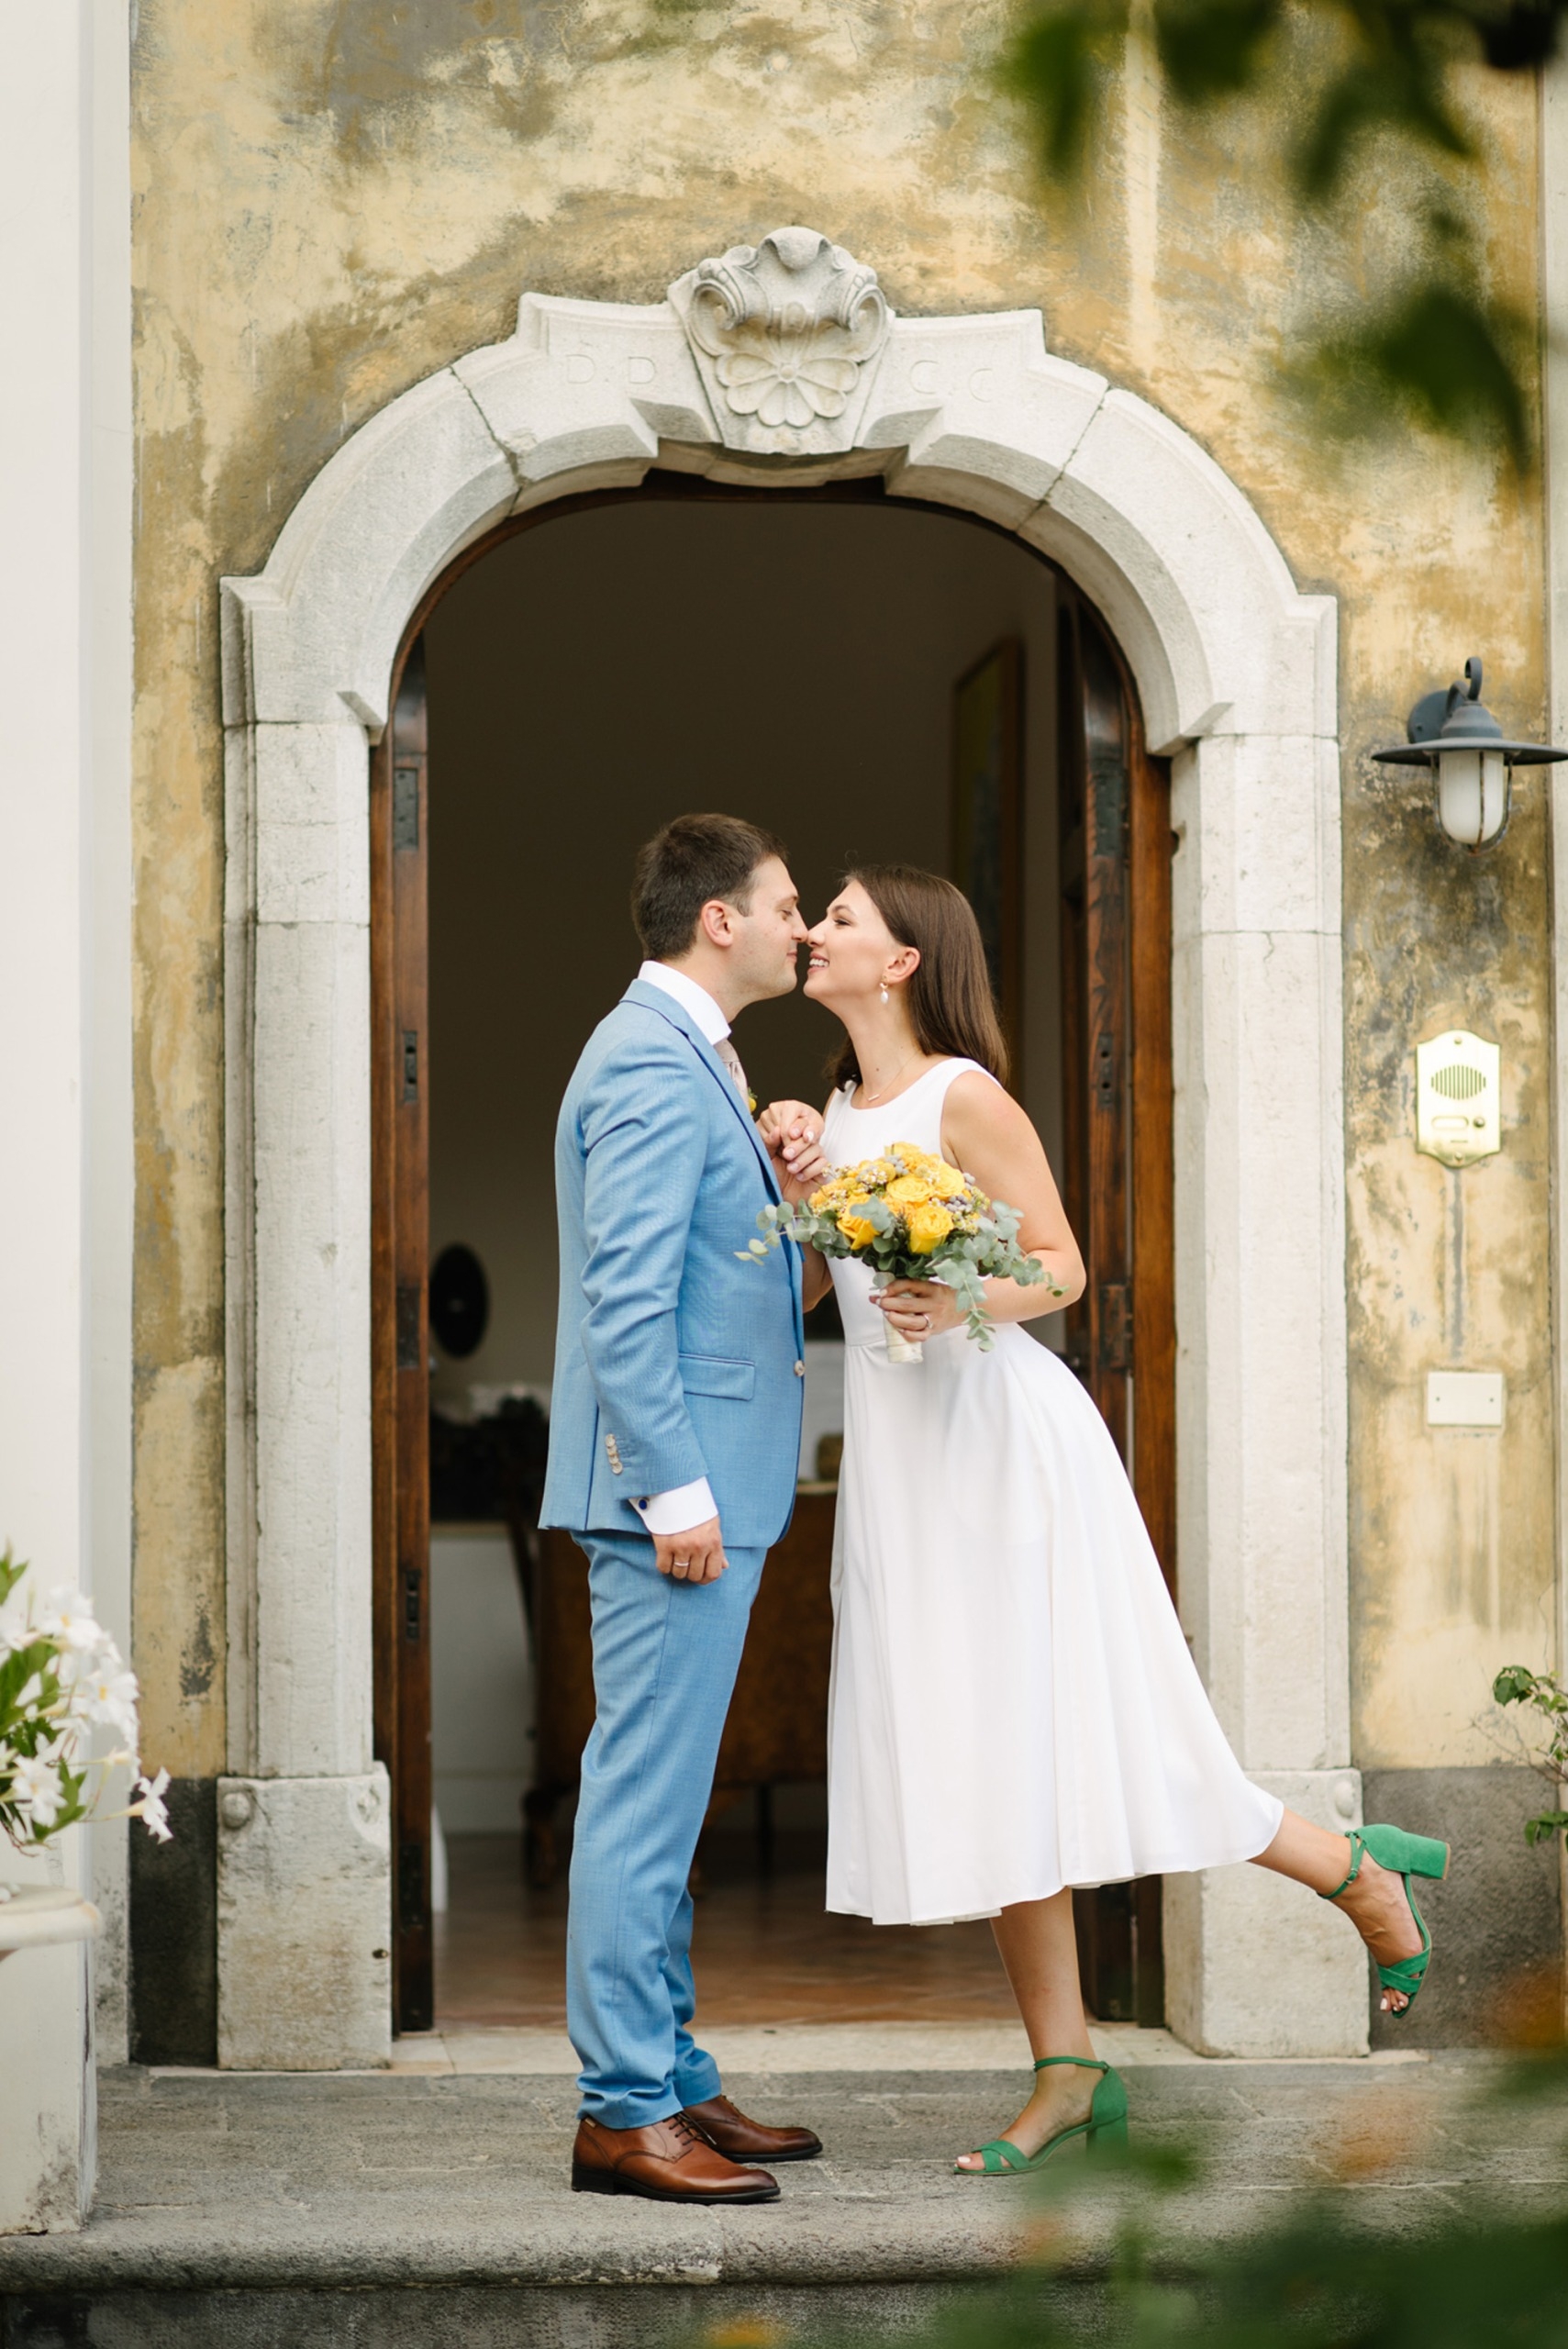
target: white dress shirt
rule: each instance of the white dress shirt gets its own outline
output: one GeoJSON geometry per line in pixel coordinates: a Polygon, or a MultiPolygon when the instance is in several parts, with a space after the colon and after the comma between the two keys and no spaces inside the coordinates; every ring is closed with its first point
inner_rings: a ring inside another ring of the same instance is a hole
{"type": "MultiPolygon", "coordinates": [[[[709,1482],[705,1476],[683,1486],[632,1502],[651,1535],[668,1535],[690,1531],[717,1515],[709,1482]]],[[[730,1034],[730,1024],[711,995],[685,974],[656,961],[644,961],[638,974],[639,979],[664,992],[683,1007],[709,1042],[716,1046],[730,1034]]]]}

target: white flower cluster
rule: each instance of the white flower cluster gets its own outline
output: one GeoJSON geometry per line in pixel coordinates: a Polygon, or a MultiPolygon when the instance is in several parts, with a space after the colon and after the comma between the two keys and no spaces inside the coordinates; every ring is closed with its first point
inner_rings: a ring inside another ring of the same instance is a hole
{"type": "Polygon", "coordinates": [[[165,1797],[169,1774],[143,1775],[139,1756],[138,1684],[83,1595],[68,1589],[56,1590],[36,1607],[17,1590],[27,1568],[6,1551],[0,1554],[0,1825],[18,1848],[33,1847],[94,1812],[110,1773],[123,1768],[134,1781],[136,1797],[118,1816],[139,1817],[156,1839],[170,1840],[165,1797]],[[108,1731],[114,1741],[109,1750],[95,1754],[92,1749],[98,1731],[108,1731]]]}

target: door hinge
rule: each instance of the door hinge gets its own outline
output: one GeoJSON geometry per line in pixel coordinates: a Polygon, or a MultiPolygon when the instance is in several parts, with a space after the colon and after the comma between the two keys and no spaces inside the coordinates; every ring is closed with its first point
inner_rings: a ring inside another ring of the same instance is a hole
{"type": "Polygon", "coordinates": [[[1098,1290],[1098,1333],[1096,1353],[1097,1367],[1104,1372],[1125,1372],[1131,1368],[1130,1353],[1131,1321],[1130,1284],[1124,1281],[1100,1284],[1098,1290]]]}
{"type": "Polygon", "coordinates": [[[1114,1037],[1109,1032],[1103,1032],[1095,1038],[1093,1050],[1092,1087],[1096,1107],[1106,1109],[1114,1108],[1117,1096],[1117,1055],[1114,1037]]]}
{"type": "Polygon", "coordinates": [[[416,850],[419,843],[419,774],[417,766],[399,765],[394,771],[393,841],[395,851],[416,850]]]}
{"type": "Polygon", "coordinates": [[[415,1030],[405,1030],[402,1039],[402,1098],[405,1103],[417,1101],[419,1082],[418,1064],[418,1033],[415,1030]]]}
{"type": "Polygon", "coordinates": [[[395,1366],[397,1370],[419,1369],[422,1361],[421,1340],[421,1313],[422,1291],[419,1285],[399,1285],[396,1291],[396,1349],[395,1366]]]}

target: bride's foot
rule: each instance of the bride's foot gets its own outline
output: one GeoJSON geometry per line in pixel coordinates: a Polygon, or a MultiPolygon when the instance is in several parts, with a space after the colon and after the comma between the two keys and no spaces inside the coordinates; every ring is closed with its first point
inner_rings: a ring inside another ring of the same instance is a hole
{"type": "MultiPolygon", "coordinates": [[[[1088,2121],[1095,2091],[1103,2075],[1096,2069],[1084,2069],[1075,2065],[1063,2065],[1038,2074],[1036,2088],[1019,2116],[999,2134],[1026,2156],[1032,2156],[1051,2138],[1062,2131],[1088,2121]]],[[[962,2171],[984,2171],[985,2164],[982,2154],[972,2152],[960,2156],[955,2166],[962,2171]]]]}
{"type": "MultiPolygon", "coordinates": [[[[1367,1852],[1355,1879],[1333,1901],[1350,1917],[1376,1963],[1386,1966],[1418,1954],[1423,1947],[1422,1936],[1412,1914],[1402,1876],[1380,1865],[1367,1852]]],[[[1385,1987],[1381,1994],[1381,2009],[1385,2012],[1401,2012],[1411,2001],[1405,1992],[1385,1987]]]]}

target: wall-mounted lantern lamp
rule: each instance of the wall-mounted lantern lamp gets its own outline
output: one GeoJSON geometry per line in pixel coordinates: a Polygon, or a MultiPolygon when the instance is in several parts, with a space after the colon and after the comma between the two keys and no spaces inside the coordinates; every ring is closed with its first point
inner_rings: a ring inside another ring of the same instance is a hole
{"type": "Polygon", "coordinates": [[[1443,831],[1473,852],[1495,844],[1504,832],[1509,814],[1511,768],[1518,765],[1551,763],[1568,759],[1568,750],[1504,740],[1499,724],[1480,700],[1483,669],[1479,657],[1466,660],[1464,681],[1424,695],[1408,716],[1407,743],[1372,753],[1378,763],[1412,766],[1428,765],[1435,770],[1437,813],[1443,831]]]}

